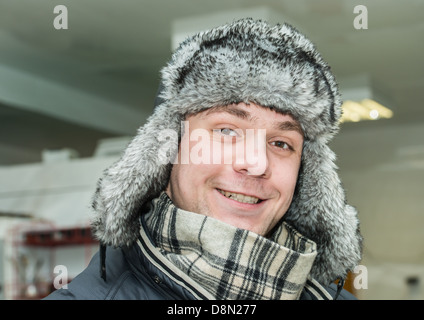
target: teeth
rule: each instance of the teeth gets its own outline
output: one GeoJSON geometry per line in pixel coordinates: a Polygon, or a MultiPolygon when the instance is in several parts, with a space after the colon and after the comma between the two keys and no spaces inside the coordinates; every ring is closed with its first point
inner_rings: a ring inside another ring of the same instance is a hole
{"type": "Polygon", "coordinates": [[[255,197],[245,195],[236,193],[233,193],[225,191],[218,189],[219,192],[228,198],[235,200],[239,202],[245,203],[254,204],[258,203],[260,199],[259,199],[255,197]]]}

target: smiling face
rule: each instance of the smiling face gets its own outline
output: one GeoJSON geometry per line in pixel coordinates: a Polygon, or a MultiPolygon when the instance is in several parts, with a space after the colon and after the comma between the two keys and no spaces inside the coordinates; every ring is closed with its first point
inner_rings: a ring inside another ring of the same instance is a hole
{"type": "Polygon", "coordinates": [[[289,115],[284,115],[256,105],[240,103],[240,104],[210,109],[187,117],[186,130],[181,140],[178,156],[180,160],[189,155],[189,162],[180,161],[173,165],[170,180],[166,192],[176,206],[185,210],[212,217],[239,228],[246,229],[265,236],[285,214],[292,201],[300,165],[303,142],[303,136],[299,124],[289,115]]]}

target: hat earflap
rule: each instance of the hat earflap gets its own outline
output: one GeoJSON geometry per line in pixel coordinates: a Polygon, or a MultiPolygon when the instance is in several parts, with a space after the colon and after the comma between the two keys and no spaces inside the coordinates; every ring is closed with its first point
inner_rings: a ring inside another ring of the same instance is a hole
{"type": "Polygon", "coordinates": [[[334,163],[335,155],[325,142],[326,139],[312,141],[305,141],[302,158],[302,168],[299,174],[296,192],[291,205],[284,219],[291,224],[302,234],[317,243],[318,254],[311,271],[313,277],[324,284],[328,284],[340,277],[344,278],[348,270],[352,270],[359,262],[361,257],[362,238],[359,231],[359,222],[356,209],[346,203],[345,194],[334,163]]]}
{"type": "Polygon", "coordinates": [[[178,134],[180,123],[179,116],[169,110],[165,103],[156,109],[154,114],[147,120],[146,124],[139,129],[137,134],[130,143],[120,159],[104,171],[103,176],[99,180],[92,204],[95,214],[92,221],[92,227],[95,235],[101,243],[116,247],[131,244],[137,237],[139,230],[139,211],[143,204],[157,196],[166,188],[172,166],[170,159],[172,159],[178,151],[178,138],[174,133],[178,134]]]}

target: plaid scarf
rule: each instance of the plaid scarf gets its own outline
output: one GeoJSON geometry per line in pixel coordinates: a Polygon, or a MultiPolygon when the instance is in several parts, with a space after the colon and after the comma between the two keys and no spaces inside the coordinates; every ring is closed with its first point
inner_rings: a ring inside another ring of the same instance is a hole
{"type": "Polygon", "coordinates": [[[174,206],[172,202],[166,194],[162,193],[159,198],[153,200],[151,209],[145,217],[146,224],[155,245],[166,258],[175,266],[210,293],[217,299],[255,300],[264,299],[298,299],[304,287],[316,255],[316,247],[315,243],[305,238],[286,223],[282,223],[273,233],[269,239],[265,238],[247,230],[237,228],[210,217],[182,210],[174,206]]]}

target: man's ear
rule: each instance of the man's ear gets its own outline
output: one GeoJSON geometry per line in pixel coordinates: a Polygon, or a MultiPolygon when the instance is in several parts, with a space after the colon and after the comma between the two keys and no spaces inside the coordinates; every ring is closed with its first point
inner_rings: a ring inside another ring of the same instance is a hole
{"type": "Polygon", "coordinates": [[[300,183],[300,179],[299,179],[302,175],[304,169],[303,160],[303,153],[302,151],[301,161],[300,159],[300,164],[298,172],[296,184],[294,192],[293,199],[296,198],[299,193],[300,183]]]}
{"type": "Polygon", "coordinates": [[[172,201],[172,193],[171,180],[173,179],[172,176],[172,170],[171,168],[171,172],[168,184],[165,189],[164,192],[165,190],[165,192],[172,201]]]}

